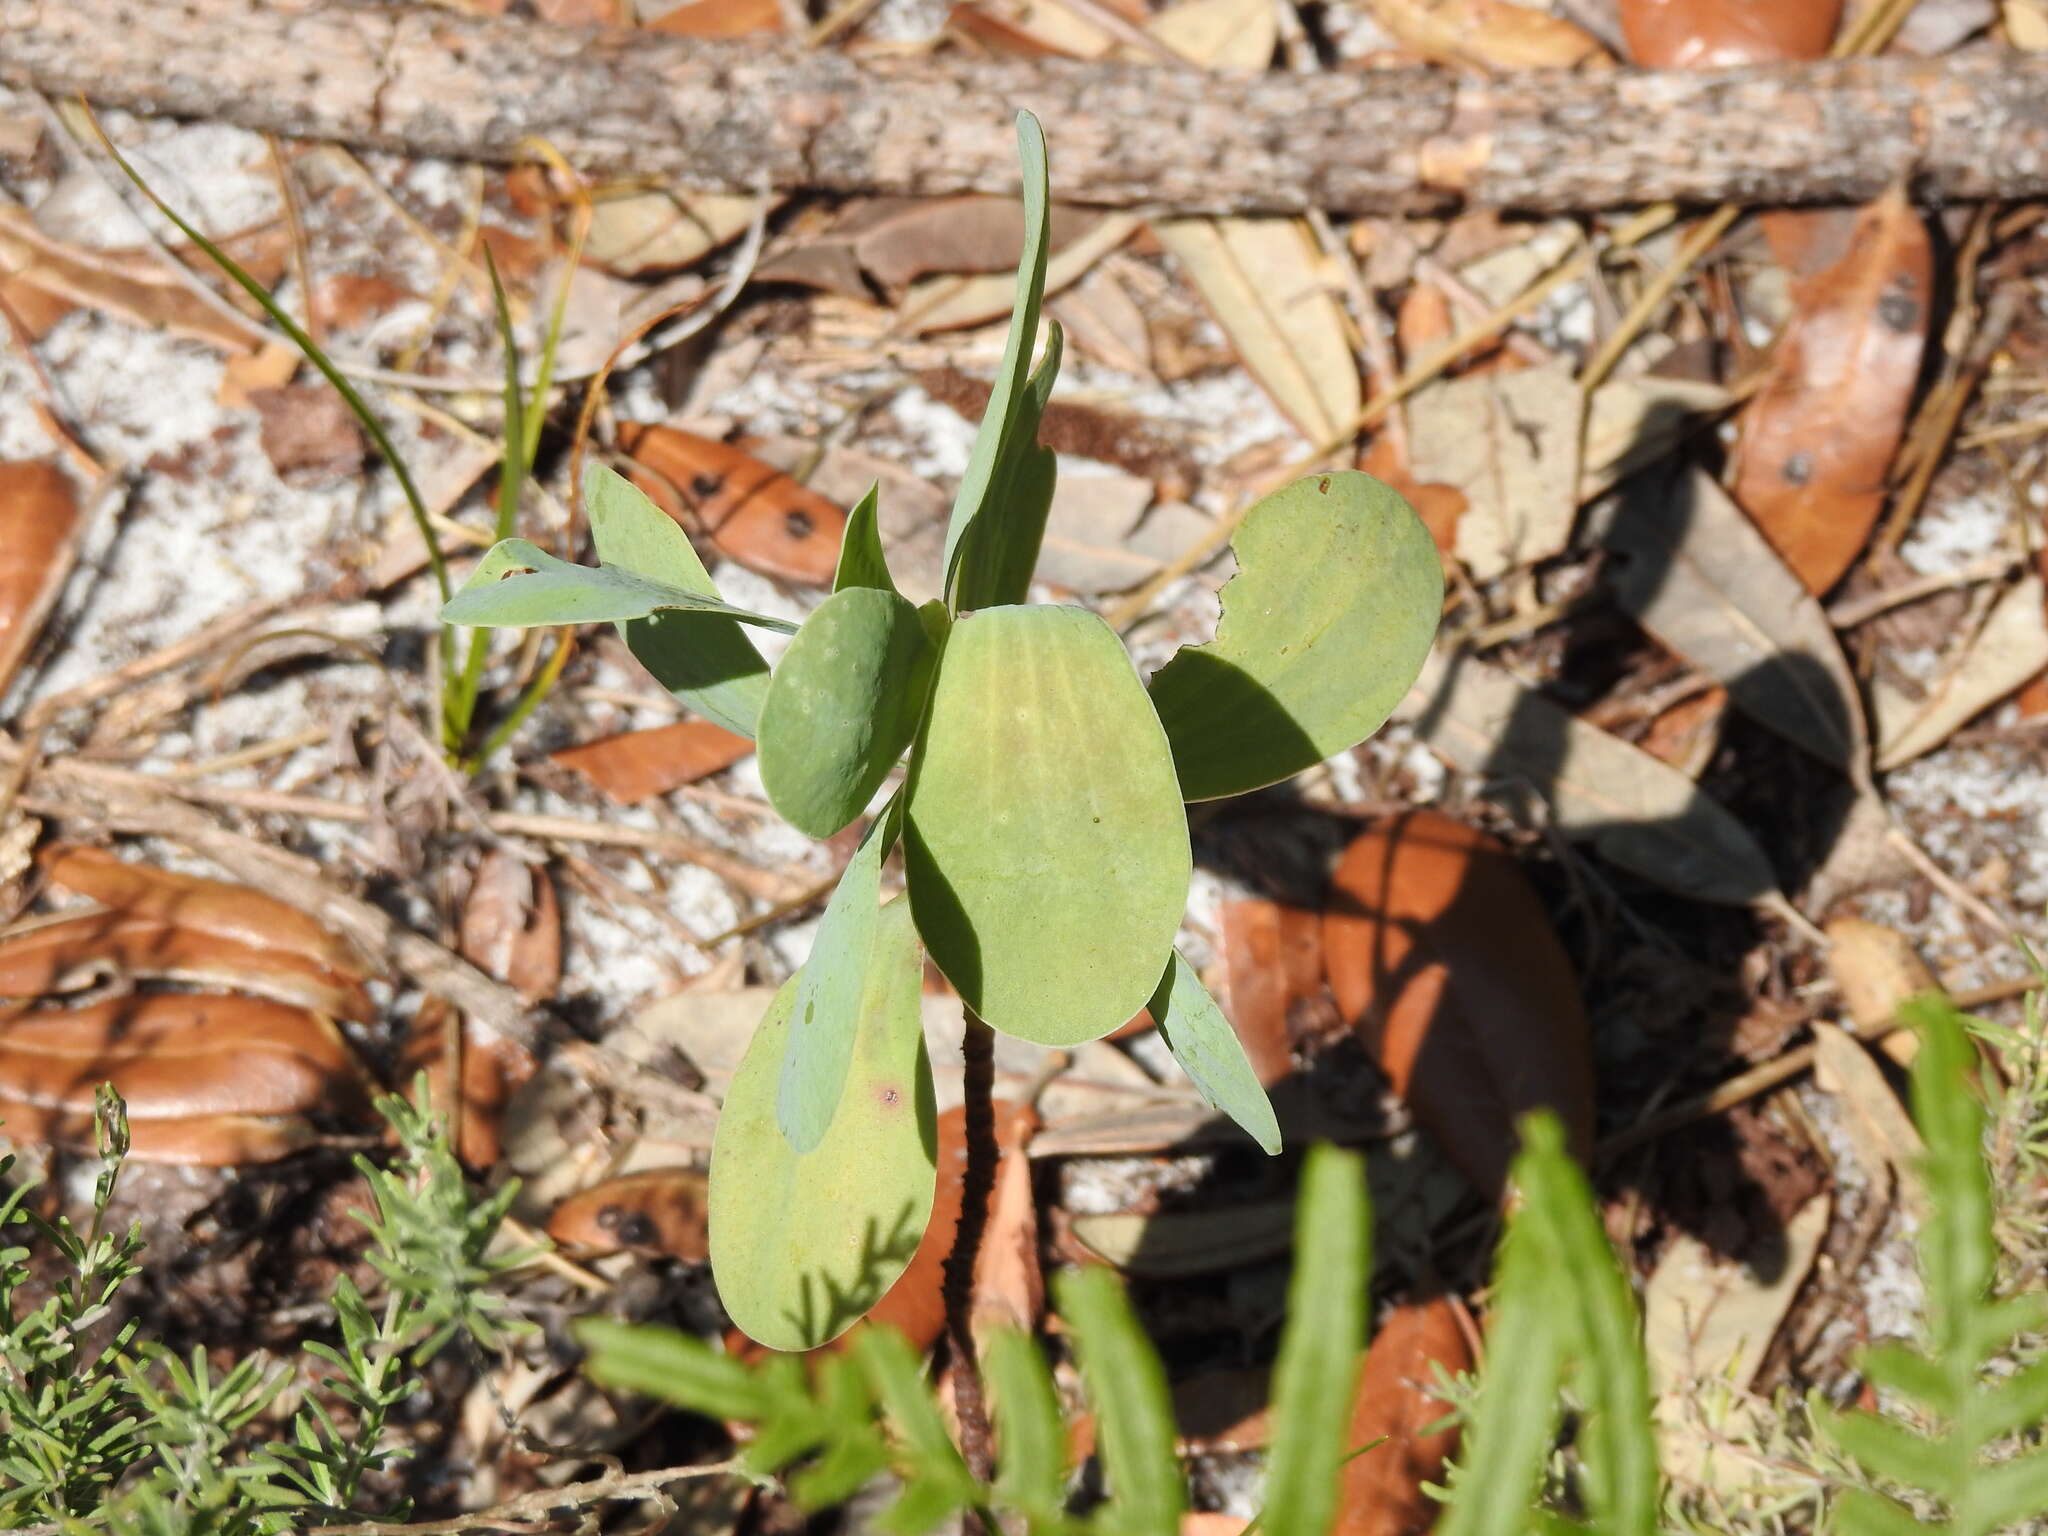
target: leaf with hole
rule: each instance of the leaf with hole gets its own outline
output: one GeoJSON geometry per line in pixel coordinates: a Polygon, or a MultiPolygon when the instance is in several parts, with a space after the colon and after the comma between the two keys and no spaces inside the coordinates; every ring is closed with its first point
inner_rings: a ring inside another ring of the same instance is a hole
{"type": "Polygon", "coordinates": [[[832,594],[809,616],[774,671],[758,723],[758,756],[763,785],[775,809],[797,829],[819,839],[833,835],[860,815],[916,733],[928,692],[936,651],[916,608],[895,592],[861,585],[832,594]]]}
{"type": "MultiPolygon", "coordinates": [[[[752,740],[769,684],[769,666],[737,621],[667,611],[622,623],[619,632],[634,655],[680,702],[718,724],[752,740]]],[[[593,465],[584,474],[584,498],[598,555],[602,561],[644,577],[715,599],[717,589],[684,532],[636,487],[609,469],[593,465]]]]}
{"type": "Polygon", "coordinates": [[[1117,637],[1096,614],[1071,607],[988,608],[959,620],[946,642],[909,780],[905,848],[910,900],[930,955],[970,1008],[998,1029],[1036,1043],[1064,1047],[1108,1034],[1143,1008],[1166,964],[1185,904],[1191,867],[1187,827],[1166,739],[1117,637]]]}
{"type": "Polygon", "coordinates": [[[1182,794],[1189,801],[1220,798],[1278,782],[1362,741],[1382,724],[1414,681],[1429,652],[1442,602],[1441,566],[1433,539],[1400,495],[1368,474],[1343,472],[1304,478],[1262,500],[1248,515],[1232,540],[1240,571],[1222,591],[1223,612],[1214,641],[1180,650],[1150,681],[1150,694],[1172,746],[1182,794]]]}
{"type": "Polygon", "coordinates": [[[815,1348],[843,1332],[884,1294],[913,1255],[930,1215],[935,1183],[933,1086],[920,1020],[920,967],[908,907],[899,901],[878,913],[875,953],[866,978],[841,1105],[813,1151],[797,1153],[777,1124],[776,1100],[799,983],[793,979],[777,993],[729,1087],[713,1140],[709,1196],[709,1249],[719,1294],[734,1323],[760,1343],[782,1351],[815,1348]]]}
{"type": "Polygon", "coordinates": [[[1207,1102],[1228,1115],[1270,1155],[1280,1152],[1281,1140],[1275,1113],[1235,1031],[1192,968],[1176,950],[1148,1007],[1174,1056],[1207,1102]]]}

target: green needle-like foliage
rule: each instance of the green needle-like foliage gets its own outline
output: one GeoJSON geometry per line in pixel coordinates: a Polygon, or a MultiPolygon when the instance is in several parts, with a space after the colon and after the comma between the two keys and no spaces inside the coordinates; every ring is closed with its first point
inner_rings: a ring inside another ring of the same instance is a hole
{"type": "Polygon", "coordinates": [[[927,1129],[916,1114],[876,1112],[856,1045],[902,956],[876,936],[881,867],[901,840],[913,966],[920,946],[983,1023],[1030,1041],[1063,1048],[1108,1035],[1149,1004],[1198,1091],[1271,1153],[1280,1150],[1279,1124],[1223,1014],[1173,948],[1192,874],[1186,802],[1260,788],[1349,748],[1378,727],[1418,674],[1437,624],[1443,585],[1433,541],[1399,495],[1367,475],[1313,476],[1264,500],[1243,520],[1217,640],[1184,651],[1145,685],[1113,630],[1086,608],[1029,604],[1057,467],[1037,432],[1061,362],[1057,325],[1037,351],[1047,254],[1048,180],[1042,132],[1027,113],[1018,122],[1026,233],[1006,351],[948,523],[944,601],[913,608],[891,580],[872,490],[849,515],[832,594],[809,615],[771,674],[746,629],[789,627],[725,604],[679,528],[622,478],[593,469],[585,489],[599,564],[572,566],[514,539],[493,547],[443,613],[468,626],[617,622],[633,654],[688,707],[756,740],[762,781],[775,808],[801,831],[827,838],[869,811],[900,769],[903,787],[869,833],[823,917],[808,962],[763,1023],[745,1070],[744,1113],[728,1102],[711,1171],[713,1272],[731,1315],[755,1338],[787,1349],[820,1345],[853,1322],[900,1265],[901,1221],[930,1207],[927,1129]],[[825,1173],[826,1148],[855,1167],[892,1170],[888,1178],[846,1180],[825,1173]],[[921,1162],[927,1198],[906,1203],[896,1174],[921,1162]],[[776,1179],[772,1218],[759,1215],[758,1182],[776,1179]]]}
{"type": "MultiPolygon", "coordinates": [[[[2011,1352],[2018,1336],[2048,1328],[2048,1297],[2036,1291],[2000,1300],[1991,1291],[1997,1249],[1993,1231],[1994,1200],[1983,1149],[1986,1115],[1969,1085],[1978,1064],[1961,1015],[1944,1000],[1929,998],[1910,1004],[1904,1015],[1922,1035],[1912,1071],[1912,1103],[1925,1146],[1926,1219],[1917,1244],[1927,1296],[1928,1332],[1924,1347],[1889,1345],[1866,1352],[1861,1363],[1868,1380],[1931,1426],[1921,1433],[1893,1413],[1825,1414],[1825,1430],[1874,1482],[1933,1501],[1948,1512],[1942,1529],[1956,1536],[1986,1536],[2048,1512],[2048,1448],[2042,1444],[2042,1422],[2048,1419],[2048,1361],[2037,1361],[2009,1374],[1994,1374],[1996,1363],[2011,1352]]],[[[1837,1519],[1844,1536],[1886,1536],[1929,1529],[1923,1520],[1897,1499],[1859,1488],[1844,1496],[1837,1519]]]]}

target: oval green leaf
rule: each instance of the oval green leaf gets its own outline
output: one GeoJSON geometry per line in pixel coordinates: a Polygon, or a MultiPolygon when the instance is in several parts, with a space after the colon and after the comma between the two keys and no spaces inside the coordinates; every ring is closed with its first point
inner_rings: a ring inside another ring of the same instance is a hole
{"type": "Polygon", "coordinates": [[[906,870],[916,923],[935,962],[975,1012],[1005,1033],[1057,1048],[1100,1037],[1138,1013],[1162,975],[1185,904],[1191,868],[1187,827],[1166,739],[1115,633],[1095,614],[1070,606],[988,608],[957,621],[946,643],[910,776],[905,839],[906,870]]]}
{"type": "Polygon", "coordinates": [[[841,1103],[821,1141],[808,1154],[794,1151],[776,1122],[778,1086],[798,983],[794,978],[776,995],[732,1081],[715,1131],[709,1180],[709,1253],[718,1293],[734,1323],[760,1343],[781,1351],[815,1348],[840,1334],[874,1305],[908,1264],[930,1219],[935,1187],[935,1115],[932,1082],[920,1018],[921,968],[908,908],[899,901],[881,910],[841,1103]]]}
{"type": "Polygon", "coordinates": [[[1175,951],[1148,1007],[1171,1051],[1206,1102],[1228,1116],[1271,1156],[1282,1150],[1276,1115],[1234,1029],[1191,966],[1175,951]]]}
{"type": "Polygon", "coordinates": [[[1172,746],[1182,794],[1188,802],[1219,798],[1276,783],[1364,740],[1384,722],[1418,676],[1437,628],[1444,586],[1434,540],[1402,497],[1370,475],[1348,471],[1303,478],[1265,498],[1248,514],[1232,541],[1240,572],[1222,589],[1223,610],[1215,641],[1179,650],[1150,680],[1150,693],[1172,746]]]}
{"type": "MultiPolygon", "coordinates": [[[[769,685],[769,665],[737,622],[668,611],[620,624],[620,634],[638,661],[685,706],[724,727],[752,739],[769,685]]],[[[582,484],[596,550],[602,561],[673,587],[716,599],[717,589],[682,529],[631,483],[606,467],[591,465],[582,484]]]]}
{"type": "Polygon", "coordinates": [[[811,613],[775,669],[759,719],[758,750],[762,783],[775,809],[794,826],[813,837],[827,838],[858,818],[914,736],[927,698],[935,653],[917,609],[894,591],[857,585],[832,594],[811,613]]]}

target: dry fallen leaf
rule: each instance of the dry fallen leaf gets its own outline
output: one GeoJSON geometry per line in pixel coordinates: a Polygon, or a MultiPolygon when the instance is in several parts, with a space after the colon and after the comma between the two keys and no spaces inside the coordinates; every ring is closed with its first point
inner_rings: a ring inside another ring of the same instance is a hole
{"type": "Polygon", "coordinates": [[[1553,825],[1569,837],[1590,841],[1607,859],[1656,885],[1691,898],[1731,905],[1784,903],[1770,861],[1739,821],[1680,772],[1626,742],[1580,720],[1510,674],[1467,656],[1436,655],[1397,714],[1412,721],[1418,737],[1456,766],[1517,793],[1541,796],[1553,825]]]}
{"type": "Polygon", "coordinates": [[[25,210],[0,203],[0,265],[12,278],[45,294],[147,328],[156,328],[233,353],[248,351],[262,336],[254,321],[239,322],[201,301],[154,252],[96,251],[69,246],[43,233],[25,210]]]}
{"type": "Polygon", "coordinates": [[[659,796],[725,769],[754,751],[752,741],[707,721],[695,719],[624,733],[551,753],[551,761],[585,775],[610,801],[629,806],[659,796]]]}
{"type": "Polygon", "coordinates": [[[1353,1411],[1348,1448],[1371,1446],[1345,1464],[1339,1518],[1330,1536],[1424,1536],[1443,1507],[1426,1493],[1425,1484],[1440,1484],[1460,1438],[1456,1422],[1441,1426],[1452,1407],[1437,1396],[1435,1366],[1451,1377],[1474,1366],[1470,1349],[1451,1300],[1438,1296],[1426,1301],[1401,1303],[1390,1310],[1367,1351],[1353,1411]]]}
{"type": "Polygon", "coordinates": [[[1581,503],[1593,499],[1633,473],[1662,459],[1699,426],[1699,418],[1723,409],[1731,398],[1728,390],[1713,382],[1640,373],[1611,380],[1596,389],[1588,402],[1578,496],[1581,503]]]}
{"type": "Polygon", "coordinates": [[[503,1154],[502,1133],[507,1109],[518,1090],[534,1076],[538,1064],[523,1046],[481,1028],[463,1018],[440,997],[430,996],[423,999],[401,1041],[394,1074],[407,1096],[419,1102],[414,1093],[420,1074],[426,1075],[426,1104],[452,1120],[452,1138],[458,1157],[468,1167],[481,1173],[493,1169],[503,1154]],[[460,1092],[451,1092],[451,1080],[459,1080],[460,1092]]]}
{"type": "Polygon", "coordinates": [[[684,189],[648,191],[627,187],[600,188],[593,194],[590,225],[583,249],[583,259],[621,277],[638,277],[681,269],[744,234],[760,211],[762,199],[751,195],[710,193],[684,189]]]}
{"type": "Polygon", "coordinates": [[[68,479],[54,464],[42,461],[0,461],[0,693],[12,682],[63,587],[75,558],[81,513],[68,479]]]}
{"type": "Polygon", "coordinates": [[[529,1006],[551,998],[559,985],[562,967],[562,926],[555,884],[544,865],[530,864],[504,849],[494,849],[481,859],[464,907],[459,932],[461,954],[485,972],[510,985],[529,1006]]]}
{"type": "Polygon", "coordinates": [[[1797,284],[1794,315],[1777,343],[1764,384],[1741,414],[1733,494],[1813,594],[1826,593],[1859,554],[1884,501],[1886,475],[1900,440],[1917,382],[1932,307],[1933,255],[1925,224],[1897,187],[1859,215],[1843,259],[1797,284]]]}
{"type": "Polygon", "coordinates": [[[548,1238],[584,1258],[624,1251],[635,1251],[690,1263],[703,1263],[708,1254],[706,1176],[695,1169],[667,1168],[639,1171],[606,1180],[557,1204],[546,1225],[548,1238]]]}
{"type": "MultiPolygon", "coordinates": [[[[898,331],[920,335],[984,324],[1008,316],[1014,303],[1015,281],[1012,273],[1000,271],[983,275],[946,275],[926,277],[913,283],[897,304],[892,326],[898,331]]],[[[1049,299],[1079,280],[1104,257],[1121,246],[1138,230],[1142,220],[1130,214],[1108,213],[1048,259],[1044,292],[1049,299]]]]}
{"type": "Polygon", "coordinates": [[[840,446],[827,446],[819,456],[815,444],[796,437],[778,436],[749,440],[750,452],[787,473],[809,463],[808,485],[833,503],[852,506],[872,485],[879,489],[878,525],[890,572],[900,591],[915,603],[940,596],[945,534],[952,498],[929,480],[915,475],[894,460],[840,446]]]}
{"type": "MultiPolygon", "coordinates": [[[[919,279],[934,274],[1013,274],[1022,250],[1024,223],[1021,200],[987,195],[962,195],[942,198],[878,198],[854,205],[828,230],[764,261],[755,274],[755,281],[792,281],[868,298],[870,294],[858,276],[864,272],[887,293],[899,294],[919,279]]],[[[1055,254],[1091,232],[1104,216],[1095,210],[1055,203],[1048,210],[1048,245],[1055,254]]]]}
{"type": "Polygon", "coordinates": [[[678,35],[704,38],[742,36],[783,31],[783,9],[778,0],[685,0],[685,2],[644,23],[645,29],[678,35]]]}
{"type": "Polygon", "coordinates": [[[662,426],[626,426],[621,430],[621,443],[639,468],[632,478],[675,519],[705,534],[721,554],[748,568],[803,585],[830,586],[846,519],[841,507],[736,445],[662,426]]]}
{"type": "Polygon", "coordinates": [[[1717,686],[1702,691],[1663,710],[1651,722],[1639,744],[1645,752],[1673,767],[1695,781],[1708,765],[1720,737],[1720,727],[1729,703],[1726,689],[1717,686]]]}
{"type": "Polygon", "coordinates": [[[1581,413],[1571,360],[1562,358],[1537,368],[1464,376],[1420,393],[1408,403],[1410,472],[1419,481],[1448,485],[1466,497],[1467,505],[1457,522],[1455,554],[1477,578],[1485,580],[1561,552],[1569,540],[1578,502],[1581,413]]]}
{"type": "Polygon", "coordinates": [[[136,1156],[148,1160],[216,1165],[275,1159],[302,1145],[311,1137],[310,1115],[357,1112],[364,1103],[367,1079],[348,1044],[328,1019],[307,1010],[265,1000],[202,994],[121,996],[74,1010],[44,1010],[15,1014],[0,1022],[0,1109],[9,1136],[91,1149],[94,1141],[93,1102],[97,1084],[110,1081],[127,1103],[136,1156]]]}
{"type": "Polygon", "coordinates": [[[1162,245],[1177,259],[1258,383],[1311,443],[1326,443],[1349,429],[1361,406],[1361,385],[1347,319],[1325,279],[1322,258],[1305,223],[1285,218],[1169,219],[1153,225],[1162,245]]]}
{"type": "Polygon", "coordinates": [[[1860,693],[1831,625],[1816,600],[1709,475],[1695,466],[1676,478],[1644,474],[1623,488],[1603,535],[1603,544],[1617,555],[1613,589],[1617,603],[1664,644],[1719,680],[1736,708],[1826,763],[1860,775],[1869,749],[1860,693]]]}
{"type": "Polygon", "coordinates": [[[1649,68],[1716,69],[1774,61],[1818,58],[1825,54],[1834,36],[1842,0],[1619,0],[1618,17],[1632,62],[1649,68]]]}
{"type": "Polygon", "coordinates": [[[1374,828],[1350,843],[1332,877],[1323,920],[1323,959],[1339,1009],[1420,1122],[1483,1196],[1498,1196],[1518,1140],[1514,1122],[1529,1109],[1548,1106],[1562,1119],[1576,1154],[1591,1156],[1593,1121],[1589,1028],[1574,971],[1540,902],[1507,849],[1486,834],[1432,811],[1412,811],[1374,828]]]}
{"type": "Polygon", "coordinates": [[[2008,42],[2016,48],[2026,51],[2048,51],[2048,0],[2003,0],[2003,18],[2008,42]]]}
{"type": "Polygon", "coordinates": [[[1571,22],[1510,0],[1369,0],[1373,18],[1401,44],[1435,63],[1471,65],[1497,71],[1610,66],[1615,61],[1593,36],[1571,22]]]}
{"type": "Polygon", "coordinates": [[[1999,598],[1979,631],[1925,699],[1915,706],[1881,684],[1873,689],[1873,708],[1877,727],[1879,768],[1889,771],[1934,749],[1971,719],[2024,685],[2048,664],[2048,596],[2040,575],[2029,574],[1999,598]]]}
{"type": "MultiPolygon", "coordinates": [[[[1144,418],[1129,412],[1073,400],[1050,400],[1040,419],[1038,442],[1059,454],[1097,461],[1154,483],[1161,499],[1172,500],[1187,496],[1200,472],[1184,443],[1152,427],[1144,418]]],[[[980,422],[993,392],[988,382],[951,368],[921,370],[915,381],[932,398],[952,408],[969,422],[980,422]]]]}
{"type": "Polygon", "coordinates": [[[1217,920],[1221,931],[1221,982],[1218,997],[1262,1084],[1270,1087],[1293,1070],[1288,1014],[1293,1003],[1321,991],[1323,966],[1321,921],[1314,912],[1252,897],[1223,903],[1217,920]]]}
{"type": "Polygon", "coordinates": [[[1865,1045],[1836,1025],[1817,1020],[1814,1025],[1815,1084],[1841,1102],[1843,1123],[1866,1175],[1882,1184],[1888,1170],[1903,1203],[1915,1215],[1924,1214],[1926,1191],[1920,1167],[1925,1148],[1901,1099],[1865,1045]]]}
{"type": "Polygon", "coordinates": [[[365,440],[349,406],[334,389],[322,382],[250,390],[247,398],[259,416],[261,447],[280,479],[293,486],[320,486],[354,476],[360,471],[366,451],[365,440]]]}
{"type": "Polygon", "coordinates": [[[1841,996],[1843,1007],[1857,1033],[1873,1037],[1892,1027],[1900,1007],[1915,996],[1940,990],[1935,978],[1906,935],[1886,925],[1854,916],[1832,919],[1823,928],[1830,944],[1826,955],[1827,968],[1841,996]]]}

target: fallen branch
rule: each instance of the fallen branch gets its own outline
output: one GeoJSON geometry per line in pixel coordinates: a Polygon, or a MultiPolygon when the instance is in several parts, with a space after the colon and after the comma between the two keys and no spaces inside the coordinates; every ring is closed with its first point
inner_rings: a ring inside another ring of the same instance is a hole
{"type": "Polygon", "coordinates": [[[1210,212],[1436,212],[1465,203],[1542,210],[1596,209],[1661,201],[1762,204],[1865,201],[1902,178],[1926,199],[2020,199],[2048,194],[2048,57],[1985,48],[1938,59],[1849,60],[1724,72],[1604,72],[1465,79],[1440,71],[1277,73],[1236,80],[1167,67],[1046,59],[860,56],[793,43],[709,42],[639,31],[590,32],[422,6],[371,7],[319,0],[283,7],[246,0],[0,0],[0,83],[140,110],[414,154],[503,163],[528,157],[538,137],[588,174],[641,175],[727,192],[773,188],[918,195],[1016,191],[1011,114],[1028,106],[1045,121],[1062,194],[1078,202],[1210,212]]]}

